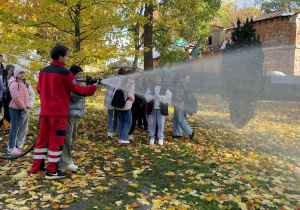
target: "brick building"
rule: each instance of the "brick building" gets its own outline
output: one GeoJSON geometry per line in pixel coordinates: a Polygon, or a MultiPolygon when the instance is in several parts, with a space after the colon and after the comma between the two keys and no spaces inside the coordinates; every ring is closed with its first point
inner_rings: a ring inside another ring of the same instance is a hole
{"type": "MultiPolygon", "coordinates": [[[[296,13],[291,13],[284,11],[279,11],[261,16],[254,19],[254,27],[256,30],[256,34],[259,35],[263,46],[264,58],[264,68],[265,72],[276,71],[282,72],[287,75],[300,75],[300,14],[296,13]]],[[[217,26],[212,26],[211,33],[207,41],[204,42],[200,40],[194,46],[190,46],[186,53],[189,53],[190,57],[193,57],[192,62],[194,62],[193,69],[195,72],[200,70],[206,72],[218,73],[220,72],[222,57],[222,50],[224,47],[224,43],[231,39],[231,35],[237,24],[233,24],[225,28],[217,26]],[[198,56],[201,54],[202,59],[199,61],[198,56]]],[[[160,59],[154,59],[155,65],[158,65],[160,59]]]]}
{"type": "MultiPolygon", "coordinates": [[[[277,11],[254,19],[254,27],[256,30],[256,34],[259,35],[263,46],[264,58],[264,69],[266,72],[275,71],[280,71],[287,75],[300,75],[300,14],[296,13],[291,13],[283,11],[277,11]]],[[[232,27],[223,28],[221,27],[213,26],[211,34],[207,42],[203,43],[203,47],[199,49],[199,53],[195,55],[195,49],[189,54],[194,56],[194,62],[196,58],[201,52],[202,58],[205,58],[202,63],[198,64],[194,67],[194,71],[200,68],[207,72],[220,72],[220,66],[222,58],[222,45],[229,40],[231,40],[231,35],[234,30],[235,25],[233,23],[232,27]]]]}
{"type": "Polygon", "coordinates": [[[279,71],[284,73],[287,75],[300,75],[300,24],[300,15],[296,13],[290,13],[283,11],[279,11],[273,13],[262,16],[254,20],[254,26],[256,30],[256,34],[259,35],[263,46],[264,56],[264,66],[267,72],[270,71],[279,71]]]}

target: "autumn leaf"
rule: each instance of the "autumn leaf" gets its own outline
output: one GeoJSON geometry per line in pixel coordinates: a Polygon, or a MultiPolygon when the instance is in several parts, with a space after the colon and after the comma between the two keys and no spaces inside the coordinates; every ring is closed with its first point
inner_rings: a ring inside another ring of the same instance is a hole
{"type": "Polygon", "coordinates": [[[156,207],[160,207],[164,205],[164,202],[162,200],[158,199],[156,200],[152,200],[154,206],[156,207]]]}
{"type": "Polygon", "coordinates": [[[138,185],[137,183],[131,183],[128,185],[135,187],[139,186],[138,185]]]}
{"type": "Polygon", "coordinates": [[[122,205],[122,201],[117,201],[115,202],[117,206],[121,206],[122,205]]]}
{"type": "Polygon", "coordinates": [[[176,173],[170,171],[165,173],[167,176],[174,176],[175,174],[176,173]]]}
{"type": "Polygon", "coordinates": [[[131,162],[132,167],[133,166],[136,166],[137,162],[137,161],[133,159],[131,162]]]}

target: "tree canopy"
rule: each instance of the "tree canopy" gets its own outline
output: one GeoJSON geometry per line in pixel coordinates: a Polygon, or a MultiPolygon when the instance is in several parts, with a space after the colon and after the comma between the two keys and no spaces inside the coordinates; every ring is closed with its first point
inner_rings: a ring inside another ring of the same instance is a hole
{"type": "Polygon", "coordinates": [[[143,0],[117,0],[113,1],[79,0],[32,0],[22,1],[14,0],[8,1],[0,0],[0,28],[2,32],[0,44],[1,53],[7,56],[6,63],[17,63],[16,55],[29,62],[26,67],[30,73],[35,74],[50,61],[49,51],[56,44],[63,44],[70,48],[71,54],[69,65],[75,64],[80,65],[87,64],[105,68],[108,59],[121,59],[134,56],[138,59],[145,52],[144,59],[152,60],[152,46],[165,55],[169,54],[163,52],[171,46],[173,41],[182,38],[186,40],[195,40],[201,36],[209,33],[210,23],[221,6],[220,0],[190,0],[186,1],[180,0],[165,1],[143,0]],[[31,52],[35,52],[38,56],[32,57],[31,52]],[[146,56],[151,54],[151,58],[146,56]],[[127,29],[128,33],[124,33],[127,29]]]}
{"type": "Polygon", "coordinates": [[[256,0],[255,2],[259,5],[261,10],[265,13],[271,13],[277,11],[283,10],[287,10],[291,12],[299,12],[300,10],[300,1],[298,0],[256,0]]]}
{"type": "Polygon", "coordinates": [[[71,54],[70,65],[75,64],[79,65],[86,64],[101,66],[105,66],[105,60],[117,56],[122,53],[116,49],[120,41],[120,31],[118,27],[123,21],[121,15],[118,11],[119,6],[117,3],[109,1],[100,1],[88,0],[84,1],[74,0],[68,0],[64,1],[58,0],[41,0],[15,1],[13,0],[8,2],[1,2],[0,14],[0,18],[2,34],[0,43],[1,53],[8,56],[8,62],[14,62],[13,57],[18,55],[27,60],[33,61],[27,68],[33,71],[37,71],[50,60],[49,51],[57,43],[65,45],[70,48],[71,54]],[[35,51],[41,57],[37,60],[32,60],[28,53],[35,51]]]}

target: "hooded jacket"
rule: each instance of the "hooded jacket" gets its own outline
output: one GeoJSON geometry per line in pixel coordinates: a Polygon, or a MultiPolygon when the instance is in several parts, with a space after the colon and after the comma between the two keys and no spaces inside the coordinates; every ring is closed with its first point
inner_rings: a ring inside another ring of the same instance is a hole
{"type": "Polygon", "coordinates": [[[29,107],[29,96],[23,80],[16,80],[16,79],[13,75],[10,79],[9,84],[9,88],[12,100],[11,101],[9,105],[9,108],[18,110],[22,110],[29,107]]]}

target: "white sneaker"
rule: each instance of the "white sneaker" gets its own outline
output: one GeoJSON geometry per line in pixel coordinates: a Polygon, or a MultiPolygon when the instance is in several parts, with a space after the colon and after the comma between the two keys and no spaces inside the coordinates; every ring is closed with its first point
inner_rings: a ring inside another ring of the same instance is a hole
{"type": "Polygon", "coordinates": [[[0,140],[4,140],[1,138],[0,136],[0,140]]]}
{"type": "Polygon", "coordinates": [[[159,139],[158,141],[158,145],[162,146],[163,144],[163,139],[159,139]]]}
{"type": "Polygon", "coordinates": [[[113,131],[112,134],[113,137],[117,136],[117,133],[113,131]]]}
{"type": "Polygon", "coordinates": [[[119,140],[119,144],[126,144],[131,142],[127,140],[119,140]]]}
{"type": "Polygon", "coordinates": [[[9,155],[17,155],[21,154],[21,151],[19,150],[15,147],[11,149],[8,148],[7,153],[9,155]]]}
{"type": "Polygon", "coordinates": [[[129,134],[131,135],[128,135],[128,140],[131,141],[135,138],[134,137],[133,134],[129,134]]]}
{"type": "Polygon", "coordinates": [[[108,132],[107,136],[110,138],[113,138],[113,133],[112,132],[108,132]]]}
{"type": "Polygon", "coordinates": [[[67,170],[77,171],[78,167],[79,166],[77,166],[73,163],[69,164],[69,165],[65,167],[60,167],[67,170]]]}
{"type": "Polygon", "coordinates": [[[152,136],[150,139],[150,140],[149,144],[152,145],[154,144],[155,140],[152,136]]]}

